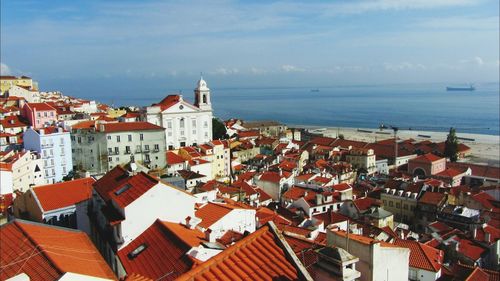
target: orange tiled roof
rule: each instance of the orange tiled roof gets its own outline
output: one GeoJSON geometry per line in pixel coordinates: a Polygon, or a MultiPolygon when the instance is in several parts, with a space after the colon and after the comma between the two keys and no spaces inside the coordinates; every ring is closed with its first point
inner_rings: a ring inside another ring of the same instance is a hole
{"type": "Polygon", "coordinates": [[[80,202],[91,198],[92,194],[92,184],[96,181],[92,178],[84,178],[80,179],[47,185],[34,187],[33,191],[41,205],[42,211],[49,211],[70,206],[80,202]]]}
{"type": "Polygon", "coordinates": [[[37,111],[56,111],[56,109],[52,106],[47,103],[43,102],[44,103],[27,103],[26,106],[27,106],[31,109],[35,109],[37,111]]]}
{"type": "Polygon", "coordinates": [[[442,264],[444,255],[441,251],[430,246],[415,241],[396,239],[394,243],[395,245],[403,247],[410,249],[409,265],[411,267],[423,269],[428,271],[437,272],[441,269],[442,264]]]}
{"type": "Polygon", "coordinates": [[[196,217],[203,220],[198,225],[206,229],[208,228],[223,217],[237,207],[229,204],[219,204],[210,202],[196,211],[195,214],[196,217]]]}
{"type": "Polygon", "coordinates": [[[419,156],[409,161],[416,162],[423,162],[430,163],[438,161],[444,159],[444,158],[437,156],[431,153],[426,153],[426,154],[419,156]]]}
{"type": "Polygon", "coordinates": [[[118,252],[118,256],[124,268],[128,275],[132,274],[136,274],[156,280],[160,278],[163,280],[175,280],[177,277],[191,269],[194,261],[185,254],[191,249],[191,246],[187,245],[176,235],[167,229],[161,221],[158,220],[154,223],[129,244],[118,252]],[[146,248],[135,257],[129,255],[135,249],[144,244],[146,248]]]}
{"type": "Polygon", "coordinates": [[[426,191],[422,197],[420,198],[418,202],[432,205],[438,205],[443,200],[446,195],[442,193],[426,191]]]}
{"type": "Polygon", "coordinates": [[[19,220],[15,220],[0,227],[0,255],[2,263],[0,273],[0,279],[3,280],[14,276],[22,272],[26,273],[32,280],[58,280],[64,273],[69,272],[85,275],[116,280],[116,278],[107,264],[86,234],[84,232],[41,224],[19,220]]]}
{"type": "Polygon", "coordinates": [[[105,133],[106,132],[136,131],[153,130],[163,130],[165,129],[161,127],[147,122],[121,122],[119,123],[109,123],[103,124],[105,133]]]}
{"type": "Polygon", "coordinates": [[[297,258],[292,251],[284,250],[283,243],[287,245],[285,240],[278,238],[272,226],[265,226],[235,244],[222,252],[192,269],[178,278],[179,281],[188,280],[194,281],[199,280],[280,280],[312,280],[308,273],[299,265],[292,262],[290,256],[297,258]]]}
{"type": "Polygon", "coordinates": [[[167,164],[170,165],[182,163],[184,163],[186,160],[177,154],[174,153],[170,151],[169,150],[166,154],[167,158],[167,164]]]}

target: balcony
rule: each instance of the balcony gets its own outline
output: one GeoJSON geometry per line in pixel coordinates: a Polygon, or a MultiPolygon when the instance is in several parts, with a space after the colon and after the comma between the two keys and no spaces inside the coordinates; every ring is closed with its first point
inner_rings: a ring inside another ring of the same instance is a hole
{"type": "Polygon", "coordinates": [[[155,153],[159,152],[159,149],[155,149],[157,148],[153,149],[154,154],[155,153]]]}
{"type": "Polygon", "coordinates": [[[123,153],[126,154],[131,154],[133,153],[129,150],[127,150],[123,153]]]}
{"type": "Polygon", "coordinates": [[[42,144],[41,147],[44,148],[52,148],[53,147],[53,143],[48,143],[50,144],[42,144]]]}

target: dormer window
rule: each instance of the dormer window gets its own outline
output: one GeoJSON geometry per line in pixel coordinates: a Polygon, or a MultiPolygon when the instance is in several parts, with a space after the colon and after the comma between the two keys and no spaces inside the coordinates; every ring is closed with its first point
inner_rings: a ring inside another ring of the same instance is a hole
{"type": "Polygon", "coordinates": [[[126,184],[122,187],[113,193],[116,193],[114,194],[118,196],[120,195],[132,187],[131,185],[127,183],[128,184],[126,184]]]}
{"type": "Polygon", "coordinates": [[[145,243],[143,243],[136,248],[127,255],[129,259],[133,259],[135,258],[143,252],[143,251],[147,249],[148,245],[145,243]]]}

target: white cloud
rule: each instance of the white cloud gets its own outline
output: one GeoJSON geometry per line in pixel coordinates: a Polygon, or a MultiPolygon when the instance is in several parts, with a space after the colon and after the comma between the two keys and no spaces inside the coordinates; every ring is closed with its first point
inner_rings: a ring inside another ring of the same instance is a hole
{"type": "Polygon", "coordinates": [[[482,58],[477,56],[475,58],[474,56],[474,61],[478,66],[479,64],[479,66],[484,64],[484,62],[482,58]]]}
{"type": "Polygon", "coordinates": [[[384,63],[383,65],[385,70],[390,71],[395,71],[414,70],[425,70],[426,68],[426,66],[422,64],[418,63],[402,62],[400,63],[384,63]]]}
{"type": "Polygon", "coordinates": [[[218,75],[231,75],[239,73],[239,69],[235,68],[229,68],[219,67],[214,71],[210,72],[211,74],[218,75]]]}
{"type": "Polygon", "coordinates": [[[8,65],[4,64],[5,63],[0,63],[0,74],[3,75],[12,75],[12,73],[8,65]]]}
{"type": "Polygon", "coordinates": [[[253,67],[251,67],[250,70],[251,73],[254,74],[259,75],[268,73],[268,71],[264,69],[253,67]]]}
{"type": "Polygon", "coordinates": [[[290,65],[286,64],[281,66],[281,70],[285,72],[304,72],[305,70],[304,68],[296,67],[298,66],[290,65]]]}

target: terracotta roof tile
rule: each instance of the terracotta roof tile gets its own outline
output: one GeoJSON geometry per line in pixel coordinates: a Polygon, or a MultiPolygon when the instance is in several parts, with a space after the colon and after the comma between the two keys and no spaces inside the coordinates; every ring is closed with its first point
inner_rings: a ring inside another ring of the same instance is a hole
{"type": "Polygon", "coordinates": [[[156,130],[163,130],[165,129],[161,127],[147,122],[120,122],[118,123],[109,123],[103,124],[105,133],[106,132],[118,132],[135,131],[156,130]]]}
{"type": "Polygon", "coordinates": [[[231,205],[227,204],[223,204],[213,203],[210,202],[205,205],[196,211],[195,214],[196,217],[203,220],[198,225],[206,229],[207,229],[216,222],[223,218],[226,215],[232,211],[235,207],[231,205]]]}
{"type": "Polygon", "coordinates": [[[56,109],[52,106],[47,103],[43,102],[45,103],[27,103],[25,106],[29,107],[30,109],[34,109],[37,111],[56,111],[56,109]]]}
{"type": "Polygon", "coordinates": [[[174,153],[170,151],[169,150],[166,154],[167,158],[167,163],[168,165],[172,165],[177,164],[184,163],[186,160],[177,154],[174,153]]]}
{"type": "Polygon", "coordinates": [[[116,280],[116,278],[107,264],[86,234],[84,232],[19,220],[15,220],[0,227],[0,252],[1,262],[0,279],[4,280],[14,276],[22,272],[26,273],[32,280],[58,280],[64,273],[69,272],[85,275],[116,280]]]}
{"type": "Polygon", "coordinates": [[[403,247],[410,249],[409,265],[412,267],[434,272],[438,272],[441,268],[444,256],[443,252],[430,246],[415,241],[396,239],[394,242],[395,245],[403,247]]]}
{"type": "MultiPolygon", "coordinates": [[[[268,225],[263,227],[227,249],[181,276],[177,280],[181,281],[186,280],[253,280],[300,280],[302,279],[297,268],[298,266],[290,261],[287,253],[280,244],[286,242],[278,239],[268,225]]],[[[309,280],[311,277],[306,273],[309,280]]]]}
{"type": "Polygon", "coordinates": [[[422,203],[432,205],[437,205],[441,203],[444,199],[446,196],[446,194],[442,193],[426,191],[422,197],[418,200],[418,203],[422,203]]]}
{"type": "Polygon", "coordinates": [[[41,205],[43,211],[49,211],[70,206],[85,200],[90,199],[92,195],[92,184],[96,181],[92,178],[84,178],[80,179],[47,185],[35,187],[32,189],[41,205]]]}
{"type": "Polygon", "coordinates": [[[427,154],[422,155],[415,158],[409,161],[416,162],[423,162],[430,163],[438,161],[444,159],[444,158],[437,156],[431,153],[427,153],[427,154]]]}
{"type": "Polygon", "coordinates": [[[156,280],[162,277],[162,280],[175,280],[177,277],[191,269],[194,261],[185,254],[191,249],[191,246],[187,245],[176,235],[166,228],[162,222],[158,220],[129,244],[118,252],[118,256],[125,270],[129,275],[133,273],[156,280]],[[135,256],[130,256],[132,252],[142,245],[146,247],[144,250],[135,256]]]}

